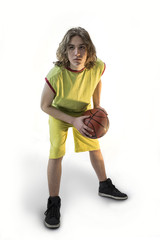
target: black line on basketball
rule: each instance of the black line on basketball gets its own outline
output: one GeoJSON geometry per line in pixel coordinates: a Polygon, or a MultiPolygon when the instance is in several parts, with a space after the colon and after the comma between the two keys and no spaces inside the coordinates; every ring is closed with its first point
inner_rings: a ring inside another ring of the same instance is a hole
{"type": "Polygon", "coordinates": [[[97,111],[94,113],[92,113],[91,109],[90,111],[92,115],[91,117],[90,115],[90,118],[89,123],[91,121],[98,111],[97,111]]]}
{"type": "Polygon", "coordinates": [[[92,120],[93,120],[103,127],[104,129],[105,127],[105,126],[93,118],[92,120]]]}
{"type": "Polygon", "coordinates": [[[106,117],[108,115],[103,109],[97,108],[98,109],[104,113],[105,113],[106,117]]]}

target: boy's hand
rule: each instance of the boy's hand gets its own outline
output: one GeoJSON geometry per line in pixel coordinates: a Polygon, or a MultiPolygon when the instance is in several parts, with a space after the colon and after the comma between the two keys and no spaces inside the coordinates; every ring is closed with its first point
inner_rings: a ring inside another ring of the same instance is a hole
{"type": "Polygon", "coordinates": [[[102,110],[108,115],[108,114],[104,108],[103,108],[99,105],[98,105],[95,107],[93,108],[98,108],[102,110]]]}
{"type": "Polygon", "coordinates": [[[84,123],[84,119],[86,118],[90,118],[90,116],[82,116],[80,117],[75,117],[75,118],[72,123],[72,124],[82,135],[86,137],[87,136],[92,137],[92,135],[88,132],[93,132],[93,130],[85,125],[84,123]]]}

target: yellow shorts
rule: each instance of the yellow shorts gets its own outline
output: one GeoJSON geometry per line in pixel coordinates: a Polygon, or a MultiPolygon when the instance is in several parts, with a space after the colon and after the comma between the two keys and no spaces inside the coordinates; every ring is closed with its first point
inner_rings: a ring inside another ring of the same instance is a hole
{"type": "Polygon", "coordinates": [[[65,145],[67,137],[68,132],[68,128],[71,127],[73,128],[73,133],[75,148],[75,152],[80,152],[97,150],[100,149],[99,142],[97,139],[93,139],[85,137],[75,128],[72,125],[60,120],[54,118],[50,116],[49,117],[49,122],[50,142],[50,153],[49,158],[52,159],[59,158],[65,155],[65,145]]]}

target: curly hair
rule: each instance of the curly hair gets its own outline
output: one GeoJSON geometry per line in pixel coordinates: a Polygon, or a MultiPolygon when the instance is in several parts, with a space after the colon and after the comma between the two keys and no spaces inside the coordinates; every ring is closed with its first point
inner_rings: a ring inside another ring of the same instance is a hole
{"type": "Polygon", "coordinates": [[[87,59],[85,65],[86,68],[88,69],[92,68],[95,64],[97,58],[96,54],[96,50],[94,45],[91,39],[89,34],[84,28],[78,27],[77,28],[73,28],[69,29],[65,35],[60,43],[58,48],[56,54],[58,61],[52,63],[55,63],[55,65],[60,66],[69,67],[70,63],[68,59],[67,52],[67,48],[70,42],[72,37],[77,36],[81,37],[87,49],[87,59]]]}

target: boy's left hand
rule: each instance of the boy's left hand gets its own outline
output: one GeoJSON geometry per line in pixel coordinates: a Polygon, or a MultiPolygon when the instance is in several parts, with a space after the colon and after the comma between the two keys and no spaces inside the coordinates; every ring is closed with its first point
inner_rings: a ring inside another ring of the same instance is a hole
{"type": "Polygon", "coordinates": [[[105,111],[108,116],[108,114],[104,108],[103,108],[99,105],[93,108],[98,108],[104,111],[104,113],[105,111]]]}

